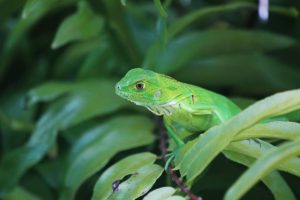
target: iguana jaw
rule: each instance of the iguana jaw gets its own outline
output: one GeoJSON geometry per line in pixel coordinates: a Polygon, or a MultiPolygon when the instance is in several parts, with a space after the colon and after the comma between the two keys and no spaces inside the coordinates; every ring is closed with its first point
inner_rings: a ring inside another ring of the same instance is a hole
{"type": "Polygon", "coordinates": [[[156,115],[161,116],[161,115],[165,115],[169,116],[175,113],[177,109],[178,105],[178,103],[169,102],[169,103],[159,105],[155,106],[145,106],[146,108],[156,115]]]}
{"type": "Polygon", "coordinates": [[[139,106],[141,106],[145,107],[150,111],[156,115],[160,116],[163,115],[171,115],[175,112],[177,107],[178,107],[178,103],[175,101],[171,101],[166,103],[160,104],[156,104],[152,103],[150,104],[143,102],[136,101],[132,99],[130,95],[125,92],[124,92],[117,90],[116,89],[116,94],[121,97],[139,106]]]}
{"type": "Polygon", "coordinates": [[[146,106],[144,103],[133,100],[130,95],[125,92],[120,91],[119,88],[118,90],[116,86],[116,94],[121,97],[131,102],[132,102],[137,105],[142,106],[146,106]]]}

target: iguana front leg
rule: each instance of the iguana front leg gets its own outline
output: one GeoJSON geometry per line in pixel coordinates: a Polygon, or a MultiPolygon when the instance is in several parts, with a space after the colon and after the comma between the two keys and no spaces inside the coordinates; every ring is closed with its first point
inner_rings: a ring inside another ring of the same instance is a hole
{"type": "Polygon", "coordinates": [[[176,146],[173,151],[169,154],[168,155],[168,159],[166,161],[165,168],[164,166],[165,171],[168,171],[168,168],[171,162],[172,162],[176,155],[176,151],[181,147],[184,145],[184,141],[177,135],[176,130],[173,125],[171,120],[165,117],[164,118],[164,123],[166,130],[167,128],[167,133],[169,137],[170,138],[174,141],[176,146]]]}
{"type": "Polygon", "coordinates": [[[192,104],[194,105],[185,106],[184,109],[185,109],[191,113],[195,115],[201,116],[204,115],[214,115],[218,118],[220,122],[223,122],[227,120],[224,117],[215,106],[211,105],[201,104],[192,104]]]}
{"type": "Polygon", "coordinates": [[[172,124],[172,121],[166,117],[164,117],[164,124],[167,130],[167,133],[170,138],[172,138],[176,145],[176,148],[178,148],[184,145],[184,141],[176,134],[176,131],[172,124]]]}

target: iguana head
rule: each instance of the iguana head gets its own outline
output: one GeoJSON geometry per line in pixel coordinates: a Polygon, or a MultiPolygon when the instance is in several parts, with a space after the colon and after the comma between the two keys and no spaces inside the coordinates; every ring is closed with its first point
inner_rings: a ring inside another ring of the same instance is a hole
{"type": "Polygon", "coordinates": [[[127,74],[117,83],[115,88],[116,90],[116,94],[128,100],[133,102],[138,105],[145,106],[149,109],[149,106],[158,106],[170,103],[170,102],[180,95],[178,92],[180,86],[179,82],[172,78],[168,76],[162,74],[156,73],[152,71],[139,68],[135,68],[127,72],[127,74]]]}

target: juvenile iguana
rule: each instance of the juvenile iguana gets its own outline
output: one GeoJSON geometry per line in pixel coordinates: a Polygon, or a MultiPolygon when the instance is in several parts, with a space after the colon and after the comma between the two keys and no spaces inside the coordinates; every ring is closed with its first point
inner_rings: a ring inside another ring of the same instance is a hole
{"type": "Polygon", "coordinates": [[[146,107],[148,109],[156,115],[163,115],[163,119],[169,135],[174,141],[179,148],[184,143],[178,134],[178,128],[191,132],[204,131],[227,120],[241,111],[239,107],[226,97],[200,87],[180,82],[168,76],[151,71],[139,68],[135,68],[127,72],[127,73],[116,85],[116,94],[138,105],[146,107]]]}

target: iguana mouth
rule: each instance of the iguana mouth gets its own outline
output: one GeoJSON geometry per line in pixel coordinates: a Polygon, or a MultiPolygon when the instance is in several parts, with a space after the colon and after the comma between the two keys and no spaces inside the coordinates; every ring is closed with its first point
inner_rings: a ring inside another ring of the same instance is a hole
{"type": "Polygon", "coordinates": [[[120,91],[121,90],[116,89],[116,94],[121,97],[131,102],[132,102],[137,105],[142,106],[144,105],[144,103],[133,100],[132,101],[132,96],[134,95],[129,95],[128,93],[120,91]]]}
{"type": "Polygon", "coordinates": [[[143,106],[147,108],[149,110],[156,115],[160,116],[163,115],[172,115],[175,111],[177,106],[177,102],[173,101],[173,102],[164,103],[166,104],[155,105],[151,103],[152,104],[146,104],[148,103],[133,100],[132,95],[127,94],[129,93],[123,93],[125,92],[118,91],[117,94],[118,95],[123,98],[139,106],[143,106]]]}

